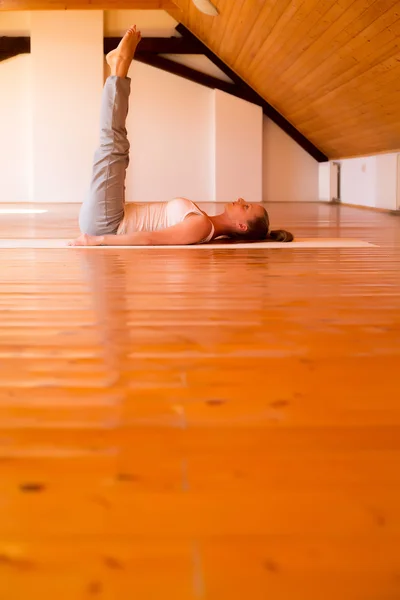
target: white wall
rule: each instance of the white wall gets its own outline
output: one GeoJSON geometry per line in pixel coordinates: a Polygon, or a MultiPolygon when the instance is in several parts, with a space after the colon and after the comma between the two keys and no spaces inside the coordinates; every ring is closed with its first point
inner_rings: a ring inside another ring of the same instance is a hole
{"type": "Polygon", "coordinates": [[[337,163],[329,162],[319,163],[319,200],[322,201],[329,202],[333,200],[338,198],[339,191],[338,190],[338,167],[337,163]]]}
{"type": "MultiPolygon", "coordinates": [[[[399,178],[398,153],[393,153],[363,157],[344,159],[337,161],[341,166],[341,189],[340,194],[342,203],[383,209],[396,210],[398,193],[399,178]]],[[[323,199],[324,191],[323,186],[320,186],[320,198],[323,199]]],[[[320,170],[326,168],[321,164],[320,170]]]]}
{"type": "Polygon", "coordinates": [[[113,9],[104,11],[104,35],[114,37],[121,37],[130,26],[135,23],[138,25],[143,36],[152,37],[169,37],[176,34],[175,29],[177,22],[165,10],[149,10],[113,9]]]}
{"type": "Polygon", "coordinates": [[[30,107],[31,103],[30,84],[30,55],[22,55],[1,63],[0,71],[0,140],[0,175],[1,187],[0,202],[18,202],[29,201],[31,197],[31,116],[30,107]]]}
{"type": "MultiPolygon", "coordinates": [[[[101,89],[104,81],[103,62],[103,21],[108,35],[120,35],[128,23],[135,19],[148,35],[171,35],[175,22],[162,11],[143,11],[142,16],[136,11],[35,11],[31,13],[7,13],[8,19],[1,22],[0,35],[31,35],[32,54],[3,62],[0,66],[0,82],[6,82],[8,93],[0,96],[0,127],[2,134],[2,163],[3,201],[81,202],[88,188],[93,154],[99,138],[99,114],[101,89]]],[[[127,199],[131,201],[156,201],[182,195],[198,201],[228,200],[242,196],[251,201],[317,200],[318,164],[290,138],[268,119],[262,117],[261,108],[218,91],[211,90],[140,63],[134,63],[131,71],[133,92],[127,126],[131,141],[131,161],[127,175],[127,199]]]]}
{"type": "Polygon", "coordinates": [[[376,171],[376,161],[375,157],[367,157],[365,158],[356,158],[339,161],[341,165],[341,202],[372,207],[375,205],[376,171]]]}
{"type": "Polygon", "coordinates": [[[99,104],[103,75],[103,15],[102,11],[40,11],[31,13],[32,138],[33,150],[33,202],[81,202],[89,182],[94,147],[98,137],[99,104]]]}
{"type": "Polygon", "coordinates": [[[306,201],[318,201],[319,197],[318,187],[319,163],[304,150],[282,130],[268,118],[264,116],[263,141],[263,202],[306,201]]]}
{"type": "Polygon", "coordinates": [[[213,192],[212,128],[211,117],[213,95],[212,90],[160,70],[141,63],[134,62],[129,73],[132,79],[130,107],[127,123],[127,128],[131,146],[131,161],[127,172],[126,195],[128,201],[163,201],[179,196],[189,197],[195,201],[211,201],[213,192]]]}
{"type": "Polygon", "coordinates": [[[400,154],[398,154],[397,159],[397,198],[396,209],[399,210],[400,210],[400,154]]]}
{"type": "Polygon", "coordinates": [[[376,156],[376,195],[375,206],[378,208],[396,210],[397,206],[397,192],[398,170],[398,156],[395,152],[391,154],[384,154],[376,156]]]}
{"type": "Polygon", "coordinates": [[[255,105],[218,90],[214,90],[213,116],[215,169],[214,186],[214,200],[224,202],[233,201],[240,197],[244,198],[250,202],[262,202],[262,156],[263,116],[261,107],[255,105]]]}

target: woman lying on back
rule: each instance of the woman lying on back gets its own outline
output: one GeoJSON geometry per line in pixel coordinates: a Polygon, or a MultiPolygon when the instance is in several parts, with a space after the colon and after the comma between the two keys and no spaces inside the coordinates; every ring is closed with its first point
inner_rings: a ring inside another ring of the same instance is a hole
{"type": "Polygon", "coordinates": [[[133,27],[126,32],[117,49],[107,54],[107,61],[111,68],[111,75],[106,81],[102,95],[100,145],[95,154],[90,191],[82,207],[80,215],[80,227],[82,235],[69,245],[74,246],[184,245],[205,243],[222,236],[244,241],[269,240],[288,242],[293,241],[293,234],[282,230],[270,231],[268,214],[262,205],[248,203],[241,199],[225,205],[224,212],[216,216],[209,216],[190,200],[183,198],[176,198],[168,202],[140,204],[125,204],[125,182],[126,170],[129,163],[129,144],[126,127],[131,81],[127,76],[136,49],[142,35],[133,27]]]}

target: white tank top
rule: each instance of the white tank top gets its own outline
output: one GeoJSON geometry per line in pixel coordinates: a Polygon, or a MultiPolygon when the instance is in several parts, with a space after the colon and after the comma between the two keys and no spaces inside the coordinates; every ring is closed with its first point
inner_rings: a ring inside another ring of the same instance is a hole
{"type": "MultiPolygon", "coordinates": [[[[191,201],[184,198],[176,198],[168,202],[146,203],[129,203],[125,205],[125,212],[124,217],[119,226],[117,232],[118,235],[145,231],[147,232],[161,230],[175,225],[182,222],[190,214],[206,215],[191,201]]],[[[200,243],[206,243],[210,241],[214,234],[214,226],[210,220],[211,231],[207,238],[203,239],[200,243]]]]}

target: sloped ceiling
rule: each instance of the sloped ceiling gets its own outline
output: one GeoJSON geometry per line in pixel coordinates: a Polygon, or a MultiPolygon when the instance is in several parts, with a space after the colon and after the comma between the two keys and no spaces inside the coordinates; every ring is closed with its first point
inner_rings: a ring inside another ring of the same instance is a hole
{"type": "Polygon", "coordinates": [[[201,14],[190,0],[174,0],[179,9],[168,11],[174,18],[178,19],[312,142],[331,158],[347,157],[400,149],[400,1],[393,0],[213,0],[221,15],[214,18],[201,14]]]}
{"type": "Polygon", "coordinates": [[[0,16],[4,10],[107,9],[130,12],[134,9],[154,9],[161,14],[165,9],[175,21],[182,23],[295,127],[303,135],[330,158],[340,158],[400,150],[400,0],[212,0],[221,14],[217,17],[205,16],[197,10],[191,0],[0,0],[0,16]]]}

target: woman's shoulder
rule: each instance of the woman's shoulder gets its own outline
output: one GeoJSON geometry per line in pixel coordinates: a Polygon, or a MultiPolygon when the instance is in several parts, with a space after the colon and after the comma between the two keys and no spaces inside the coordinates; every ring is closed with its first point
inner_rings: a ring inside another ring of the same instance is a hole
{"type": "Polygon", "coordinates": [[[176,215],[176,217],[185,218],[187,215],[192,214],[204,215],[205,213],[192,201],[186,198],[182,197],[178,197],[168,202],[168,210],[170,214],[176,215]]]}
{"type": "Polygon", "coordinates": [[[176,198],[170,201],[171,205],[171,209],[176,222],[190,221],[190,227],[195,228],[199,235],[199,243],[204,243],[210,241],[214,234],[214,227],[212,222],[206,213],[201,210],[194,202],[186,198],[180,197],[182,198],[176,198]]]}
{"type": "Polygon", "coordinates": [[[193,207],[197,209],[201,212],[200,210],[195,203],[187,198],[183,197],[177,197],[169,201],[169,204],[173,204],[178,205],[189,208],[193,208],[193,207]]]}

